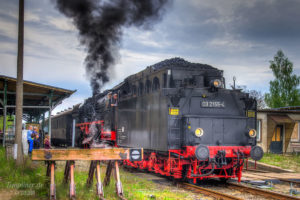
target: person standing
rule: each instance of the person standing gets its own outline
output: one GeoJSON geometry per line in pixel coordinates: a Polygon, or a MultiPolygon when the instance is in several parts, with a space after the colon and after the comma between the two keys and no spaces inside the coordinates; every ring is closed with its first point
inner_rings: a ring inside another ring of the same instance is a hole
{"type": "Polygon", "coordinates": [[[36,134],[32,133],[29,141],[29,148],[28,155],[31,155],[34,145],[34,141],[35,135],[36,134]]]}
{"type": "Polygon", "coordinates": [[[114,107],[118,105],[118,95],[116,92],[113,96],[112,103],[111,101],[111,106],[114,107]]]}
{"type": "Polygon", "coordinates": [[[111,129],[112,131],[116,131],[116,126],[115,128],[116,124],[115,122],[116,116],[115,116],[116,114],[116,108],[118,105],[118,95],[116,92],[113,96],[111,103],[112,110],[111,115],[111,129]]]}
{"type": "Polygon", "coordinates": [[[38,134],[37,127],[35,125],[33,128],[33,132],[34,134],[38,134]]]}
{"type": "Polygon", "coordinates": [[[105,100],[105,106],[107,110],[110,108],[111,104],[112,92],[109,92],[106,97],[105,100]]]}
{"type": "Polygon", "coordinates": [[[33,133],[35,134],[34,141],[34,149],[40,146],[40,138],[38,137],[40,137],[39,133],[38,128],[39,127],[35,126],[33,128],[33,133]]]}
{"type": "Polygon", "coordinates": [[[39,149],[40,147],[40,143],[38,133],[36,133],[34,134],[33,143],[33,149],[39,149]]]}
{"type": "Polygon", "coordinates": [[[50,149],[51,148],[50,141],[48,133],[45,134],[44,147],[46,149],[50,149]]]}
{"type": "Polygon", "coordinates": [[[31,136],[33,132],[32,129],[34,128],[30,125],[28,128],[27,135],[28,150],[28,154],[29,152],[30,146],[31,136]]]}

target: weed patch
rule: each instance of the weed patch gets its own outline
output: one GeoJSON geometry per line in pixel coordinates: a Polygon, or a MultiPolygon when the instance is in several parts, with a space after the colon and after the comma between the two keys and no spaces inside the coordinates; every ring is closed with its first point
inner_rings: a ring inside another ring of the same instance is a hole
{"type": "Polygon", "coordinates": [[[285,169],[289,169],[293,170],[297,172],[300,172],[300,155],[288,154],[279,154],[265,153],[263,158],[258,162],[261,162],[272,165],[280,167],[285,169]]]}

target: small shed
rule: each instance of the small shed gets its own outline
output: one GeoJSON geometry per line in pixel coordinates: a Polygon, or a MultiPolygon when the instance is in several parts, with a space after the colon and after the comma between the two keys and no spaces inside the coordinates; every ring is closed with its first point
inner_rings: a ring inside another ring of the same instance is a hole
{"type": "MultiPolygon", "coordinates": [[[[24,80],[23,83],[23,120],[27,122],[39,122],[40,120],[44,120],[46,112],[49,112],[50,119],[51,121],[51,111],[66,98],[73,94],[77,90],[70,90],[56,87],[24,80]]],[[[1,136],[1,140],[5,143],[5,139],[3,139],[3,133],[6,133],[6,116],[15,114],[16,86],[16,78],[0,75],[0,113],[3,117],[3,128],[1,136]]],[[[51,133],[51,127],[49,130],[49,136],[51,133]]]]}
{"type": "Polygon", "coordinates": [[[277,153],[281,154],[282,153],[289,153],[296,152],[300,151],[300,107],[285,107],[287,108],[272,109],[268,109],[258,110],[257,117],[257,144],[263,148],[264,152],[277,153]]]}

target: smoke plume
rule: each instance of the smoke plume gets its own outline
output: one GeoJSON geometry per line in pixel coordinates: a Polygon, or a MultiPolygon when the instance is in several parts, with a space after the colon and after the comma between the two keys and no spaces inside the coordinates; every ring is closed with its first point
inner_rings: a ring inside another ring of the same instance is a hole
{"type": "Polygon", "coordinates": [[[109,81],[108,71],[116,62],[118,55],[118,50],[122,35],[123,28],[133,26],[147,28],[160,19],[161,15],[168,0],[53,0],[58,10],[66,16],[72,19],[75,26],[79,32],[80,43],[86,47],[87,55],[85,59],[86,71],[90,79],[92,88],[94,94],[100,92],[102,85],[109,81]]]}

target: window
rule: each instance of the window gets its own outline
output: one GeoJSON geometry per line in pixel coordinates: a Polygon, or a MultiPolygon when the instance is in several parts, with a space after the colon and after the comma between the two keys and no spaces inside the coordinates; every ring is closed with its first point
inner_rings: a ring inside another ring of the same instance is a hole
{"type": "Polygon", "coordinates": [[[150,93],[151,89],[151,82],[152,81],[148,80],[146,82],[146,92],[147,94],[150,93]]]}
{"type": "Polygon", "coordinates": [[[300,122],[299,122],[295,124],[292,134],[291,139],[292,142],[300,142],[300,122]]]}
{"type": "Polygon", "coordinates": [[[57,125],[57,121],[56,120],[52,120],[51,123],[52,128],[54,129],[58,128],[56,127],[57,125]]]}
{"type": "Polygon", "coordinates": [[[139,85],[138,94],[140,97],[143,93],[144,88],[143,83],[140,82],[139,85]]]}
{"type": "Polygon", "coordinates": [[[131,90],[132,90],[132,94],[135,95],[137,94],[137,87],[134,85],[132,85],[131,90]]]}
{"type": "Polygon", "coordinates": [[[163,87],[166,88],[167,86],[167,74],[165,72],[163,75],[163,87]]]}
{"type": "Polygon", "coordinates": [[[257,129],[257,141],[260,142],[261,142],[261,136],[262,124],[262,120],[258,119],[257,122],[257,127],[256,125],[257,129]]]}
{"type": "Polygon", "coordinates": [[[122,87],[119,93],[120,97],[126,96],[131,93],[131,88],[129,83],[127,81],[122,87]]]}
{"type": "Polygon", "coordinates": [[[155,91],[159,90],[160,86],[159,79],[156,77],[154,77],[153,82],[153,87],[152,85],[153,91],[155,91]]]}

